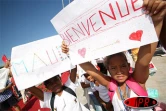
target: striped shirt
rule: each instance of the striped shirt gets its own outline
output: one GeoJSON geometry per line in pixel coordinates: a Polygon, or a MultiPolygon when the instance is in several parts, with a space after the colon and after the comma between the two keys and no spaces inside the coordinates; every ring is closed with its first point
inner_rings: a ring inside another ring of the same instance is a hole
{"type": "MultiPolygon", "coordinates": [[[[6,100],[11,97],[13,93],[11,93],[13,92],[9,89],[5,90],[4,92],[0,93],[0,103],[4,102],[6,100]]],[[[11,84],[11,83],[8,79],[7,84],[6,86],[10,84],[11,84]]]]}

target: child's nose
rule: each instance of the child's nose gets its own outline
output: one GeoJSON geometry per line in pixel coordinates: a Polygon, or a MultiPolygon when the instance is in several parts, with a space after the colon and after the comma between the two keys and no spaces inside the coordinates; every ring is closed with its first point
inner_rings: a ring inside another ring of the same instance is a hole
{"type": "Polygon", "coordinates": [[[117,74],[122,74],[121,68],[119,66],[117,69],[117,74]]]}

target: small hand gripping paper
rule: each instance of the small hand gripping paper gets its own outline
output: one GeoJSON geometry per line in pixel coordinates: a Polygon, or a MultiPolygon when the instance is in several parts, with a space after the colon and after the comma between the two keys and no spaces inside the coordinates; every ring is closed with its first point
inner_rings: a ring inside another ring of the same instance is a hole
{"type": "Polygon", "coordinates": [[[2,60],[5,64],[8,60],[9,59],[5,56],[7,55],[3,55],[2,58],[2,60]]]}

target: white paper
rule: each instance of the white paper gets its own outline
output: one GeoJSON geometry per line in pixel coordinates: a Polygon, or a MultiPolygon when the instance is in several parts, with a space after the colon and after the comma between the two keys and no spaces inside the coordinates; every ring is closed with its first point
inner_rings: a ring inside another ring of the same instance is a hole
{"type": "Polygon", "coordinates": [[[25,89],[40,83],[54,76],[71,69],[72,68],[73,68],[70,63],[70,59],[65,55],[67,54],[62,53],[61,48],[62,39],[61,39],[59,35],[57,35],[55,36],[50,37],[40,40],[36,41],[26,44],[22,45],[12,48],[11,62],[12,66],[12,72],[17,86],[19,90],[25,89]]]}
{"type": "Polygon", "coordinates": [[[9,72],[10,72],[8,68],[4,68],[0,69],[0,89],[2,89],[6,87],[6,84],[9,76],[9,72]]]}
{"type": "Polygon", "coordinates": [[[130,49],[135,48],[151,43],[158,41],[154,27],[151,19],[149,16],[145,15],[142,9],[142,5],[143,1],[141,0],[83,0],[76,0],[71,3],[54,17],[51,21],[53,25],[59,34],[69,46],[70,50],[70,54],[71,60],[73,64],[77,64],[116,53],[130,49]]]}

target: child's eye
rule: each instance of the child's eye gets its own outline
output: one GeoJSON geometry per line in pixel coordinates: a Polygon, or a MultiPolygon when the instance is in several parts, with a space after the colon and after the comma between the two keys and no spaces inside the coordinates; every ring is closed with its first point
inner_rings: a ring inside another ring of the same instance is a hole
{"type": "Polygon", "coordinates": [[[122,65],[122,67],[126,67],[126,65],[122,65]]]}
{"type": "Polygon", "coordinates": [[[115,67],[111,67],[112,71],[113,70],[117,69],[115,67]]]}

